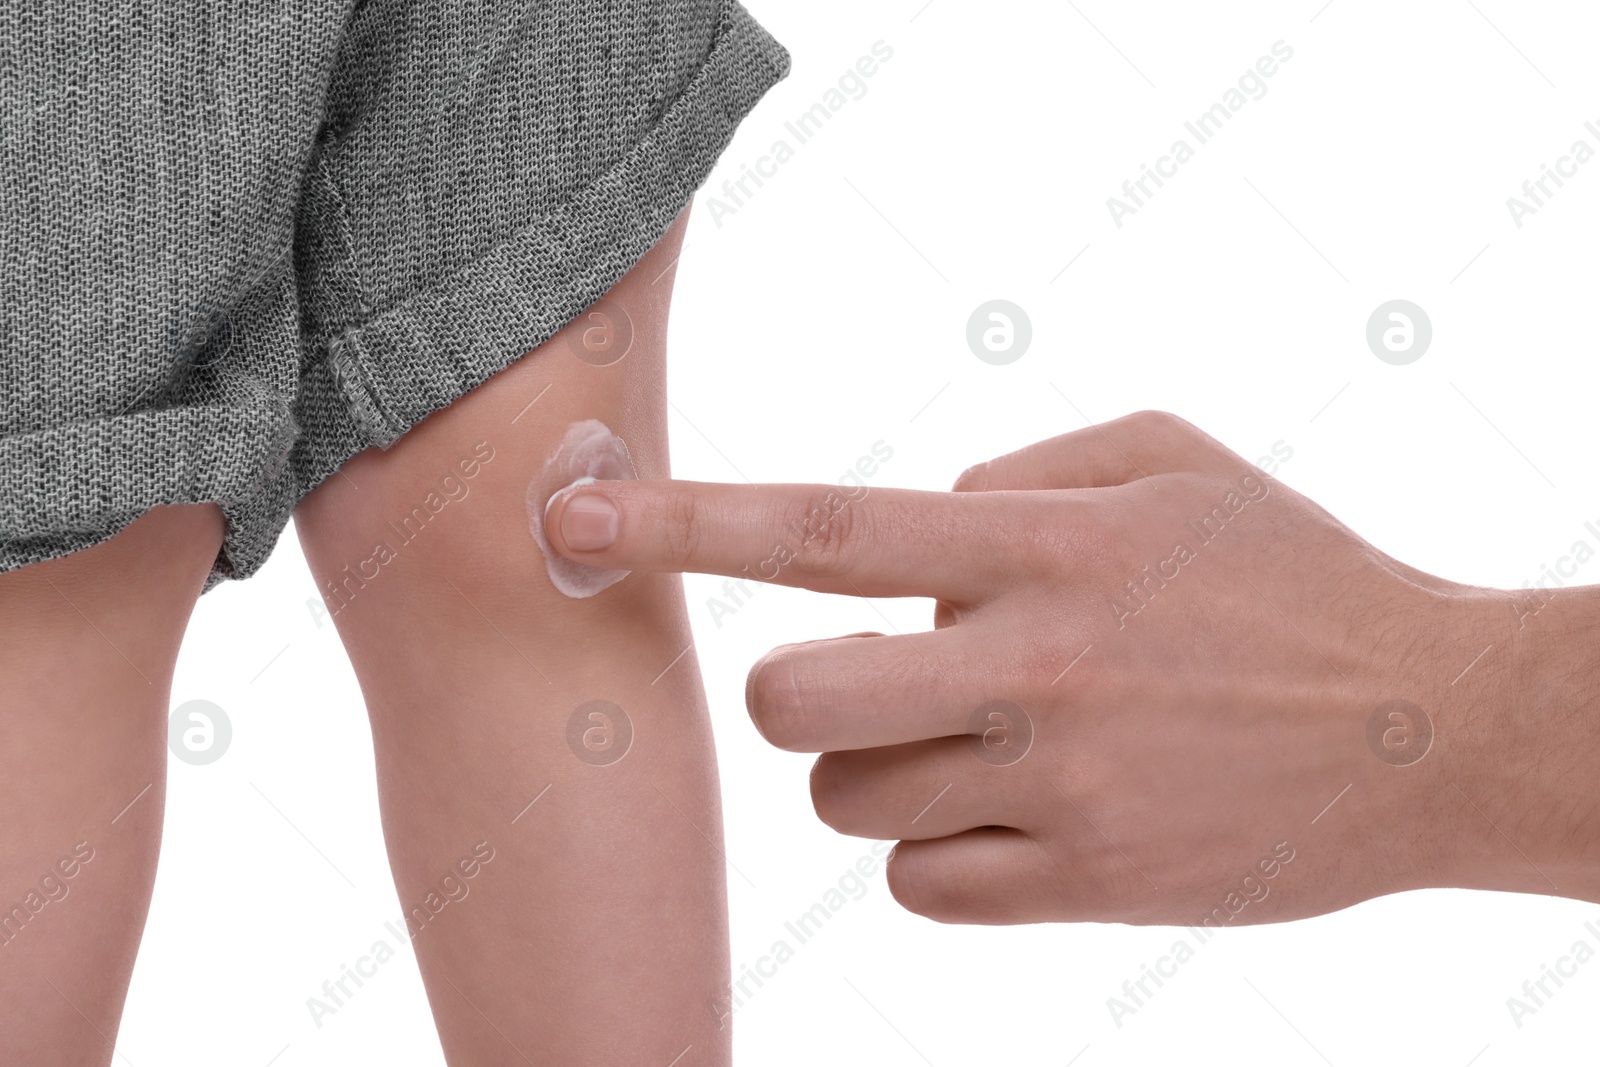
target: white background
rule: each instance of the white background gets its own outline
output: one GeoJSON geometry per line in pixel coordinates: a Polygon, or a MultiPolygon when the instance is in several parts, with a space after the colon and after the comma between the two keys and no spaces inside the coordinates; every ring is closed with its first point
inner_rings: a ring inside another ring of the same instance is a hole
{"type": "MultiPolygon", "coordinates": [[[[1588,165],[1519,230],[1505,201],[1566,151],[1600,113],[1592,5],[1465,0],[1114,4],[953,0],[751,0],[751,9],[795,54],[794,72],[747,120],[706,193],[759,158],[880,39],[894,57],[744,205],[716,220],[702,198],[680,271],[672,343],[674,470],[692,479],[833,481],[880,440],[894,450],[873,483],[942,490],[967,465],[1033,441],[1150,406],[1177,411],[1251,459],[1283,441],[1294,453],[1277,474],[1401,560],[1460,581],[1520,587],[1597,526],[1593,237],[1600,200],[1600,160],[1588,165]],[[1105,204],[1281,39],[1295,54],[1209,144],[1119,230],[1105,204]],[[1416,301],[1433,319],[1433,347],[1409,367],[1380,363],[1364,342],[1367,316],[1394,297],[1416,301]],[[980,363],[964,341],[968,315],[994,297],[1017,302],[1033,319],[1033,347],[1009,367],[980,363]]],[[[1210,1058],[1306,1065],[1593,1063],[1600,962],[1589,964],[1519,1030],[1505,1001],[1580,938],[1600,907],[1556,899],[1445,891],[1404,894],[1296,924],[1225,931],[1119,1029],[1106,1004],[1182,931],[1105,925],[943,928],[898,910],[879,875],[736,1014],[740,1064],[1161,1064],[1210,1058]]],[[[369,736],[355,683],[330,624],[318,628],[305,604],[315,591],[292,533],[258,577],[204,597],[180,662],[173,700],[212,699],[233,718],[233,747],[210,767],[173,762],[161,873],[119,1044],[132,1064],[441,1064],[414,959],[402,954],[317,1029],[305,1001],[370,946],[400,909],[381,843],[369,736]]],[[[742,708],[746,668],[772,644],[868,629],[928,629],[926,602],[861,603],[766,587],[718,627],[705,607],[721,580],[690,577],[689,599],[718,735],[726,804],[735,969],[760,957],[870,846],[826,830],[809,809],[808,758],[767,748],[742,708]]],[[[1600,559],[1574,580],[1600,582],[1600,559]]]]}

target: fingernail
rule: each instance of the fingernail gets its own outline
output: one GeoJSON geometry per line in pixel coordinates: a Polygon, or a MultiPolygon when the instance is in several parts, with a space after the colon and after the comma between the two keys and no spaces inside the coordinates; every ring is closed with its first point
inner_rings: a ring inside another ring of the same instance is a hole
{"type": "Polygon", "coordinates": [[[610,500],[602,495],[591,493],[580,493],[568,501],[561,522],[562,535],[568,547],[577,551],[599,551],[611,547],[616,541],[619,525],[619,513],[610,500]]]}

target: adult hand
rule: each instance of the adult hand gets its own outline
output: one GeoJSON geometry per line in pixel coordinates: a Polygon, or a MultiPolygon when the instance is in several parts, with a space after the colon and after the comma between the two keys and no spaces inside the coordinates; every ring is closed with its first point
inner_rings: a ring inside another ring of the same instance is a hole
{"type": "Polygon", "coordinates": [[[775,746],[819,753],[811,791],[820,818],[848,835],[902,839],[887,870],[892,893],[908,909],[939,920],[988,923],[1082,920],[1214,925],[1284,920],[1327,912],[1385,893],[1429,886],[1497,888],[1600,899],[1594,718],[1597,666],[1583,632],[1600,614],[1589,592],[1513,594],[1446,583],[1392,560],[1305,499],[1175,416],[1146,412],[1032,446],[965,472],[951,494],[825,486],[736,486],[665,481],[601,483],[562,493],[549,513],[552,544],[571,560],[617,568],[696,571],[854,595],[935,598],[932,633],[860,635],[779,647],[753,667],[746,690],[752,719],[775,746]]]}

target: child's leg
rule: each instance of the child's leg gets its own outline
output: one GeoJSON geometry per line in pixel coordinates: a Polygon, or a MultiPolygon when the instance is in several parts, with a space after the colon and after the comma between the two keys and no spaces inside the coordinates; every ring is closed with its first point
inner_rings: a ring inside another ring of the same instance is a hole
{"type": "Polygon", "coordinates": [[[0,1063],[44,1066],[109,1064],[152,891],[162,824],[170,683],[180,639],[223,537],[223,520],[215,505],[156,508],[107,541],[76,554],[0,574],[0,854],[0,1063]]]}
{"type": "Polygon", "coordinates": [[[554,590],[529,529],[524,493],[574,420],[599,418],[625,439],[640,477],[664,477],[667,469],[663,360],[670,271],[682,235],[680,223],[598,306],[632,321],[633,346],[617,364],[602,366],[614,351],[581,360],[571,345],[583,329],[603,348],[607,323],[587,315],[517,364],[414,429],[386,452],[363,452],[302,502],[295,524],[327,599],[362,686],[373,730],[385,832],[394,876],[450,1063],[633,1063],[683,1067],[729,1062],[729,1030],[714,1008],[727,976],[725,873],[713,746],[680,584],[675,577],[636,575],[590,599],[569,599],[554,590]],[[591,720],[579,705],[608,700],[627,715],[591,720]],[[437,514],[413,510],[434,491],[437,514]],[[631,746],[616,758],[631,723],[631,746]]]}

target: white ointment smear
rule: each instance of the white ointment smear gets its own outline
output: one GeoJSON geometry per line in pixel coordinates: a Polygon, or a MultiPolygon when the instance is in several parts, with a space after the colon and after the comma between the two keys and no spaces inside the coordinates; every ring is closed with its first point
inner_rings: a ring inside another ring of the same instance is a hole
{"type": "Polygon", "coordinates": [[[550,544],[546,531],[548,507],[563,490],[597,481],[632,480],[638,478],[625,443],[602,422],[590,419],[572,425],[540,474],[529,483],[526,496],[530,533],[545,558],[550,579],[557,590],[571,598],[590,598],[625,578],[630,571],[581,564],[559,555],[550,544]]]}

